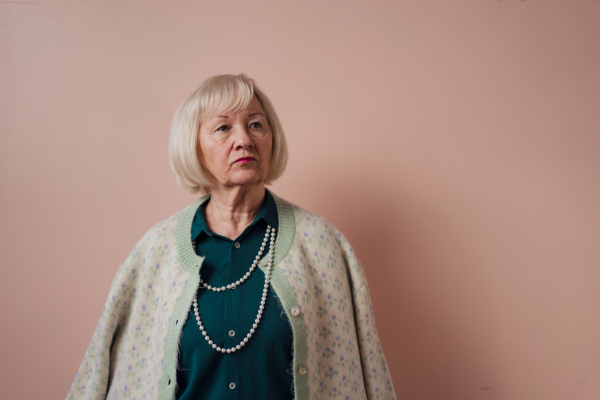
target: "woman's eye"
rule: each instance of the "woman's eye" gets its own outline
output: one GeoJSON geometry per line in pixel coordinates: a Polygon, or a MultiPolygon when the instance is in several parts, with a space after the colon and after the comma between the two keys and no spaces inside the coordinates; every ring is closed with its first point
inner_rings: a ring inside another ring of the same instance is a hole
{"type": "Polygon", "coordinates": [[[259,122],[254,122],[252,123],[251,123],[250,127],[255,129],[262,128],[262,124],[259,122]]]}
{"type": "Polygon", "coordinates": [[[223,125],[221,126],[220,126],[215,130],[220,131],[224,132],[229,130],[229,126],[227,125],[223,125]]]}

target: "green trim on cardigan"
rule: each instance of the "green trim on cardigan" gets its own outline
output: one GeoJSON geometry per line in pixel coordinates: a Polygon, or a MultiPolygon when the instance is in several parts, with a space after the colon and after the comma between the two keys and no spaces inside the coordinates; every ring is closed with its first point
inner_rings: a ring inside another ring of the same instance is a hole
{"type": "MultiPolygon", "coordinates": [[[[294,333],[293,342],[293,362],[294,392],[296,400],[308,399],[308,375],[299,373],[300,366],[306,365],[307,358],[306,356],[307,336],[305,326],[305,322],[302,314],[295,316],[291,314],[291,309],[299,303],[295,292],[279,266],[281,262],[288,253],[292,245],[294,239],[296,228],[294,217],[290,204],[271,193],[277,206],[280,222],[278,239],[276,243],[274,262],[276,266],[273,270],[271,278],[271,284],[278,296],[285,311],[294,333]]],[[[266,268],[266,263],[261,263],[259,266],[264,273],[266,268]]]]}
{"type": "Polygon", "coordinates": [[[196,210],[210,196],[206,195],[197,200],[185,210],[178,223],[176,237],[177,254],[179,261],[184,268],[190,272],[190,276],[185,286],[180,298],[176,303],[173,314],[170,320],[165,345],[165,352],[163,360],[162,376],[159,388],[159,399],[173,399],[175,394],[176,384],[177,365],[180,335],[192,302],[195,293],[199,285],[199,281],[200,277],[199,273],[204,257],[198,256],[194,251],[191,240],[191,227],[196,210]]]}

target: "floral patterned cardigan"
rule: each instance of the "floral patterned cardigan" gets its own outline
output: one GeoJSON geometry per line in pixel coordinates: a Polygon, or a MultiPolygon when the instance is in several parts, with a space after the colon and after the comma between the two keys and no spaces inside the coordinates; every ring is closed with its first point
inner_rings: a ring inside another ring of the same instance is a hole
{"type": "MultiPolygon", "coordinates": [[[[273,194],[279,217],[279,231],[276,242],[271,284],[287,314],[293,333],[293,364],[294,392],[297,400],[314,399],[396,399],[394,389],[376,330],[368,288],[363,270],[347,240],[325,219],[282,200],[273,194]]],[[[191,241],[191,226],[196,210],[210,196],[203,196],[190,206],[152,227],[136,245],[124,263],[119,267],[97,327],[69,393],[66,399],[174,399],[179,338],[199,282],[199,272],[203,258],[195,254],[191,241]]],[[[267,264],[264,258],[258,266],[264,272],[267,264]]]]}

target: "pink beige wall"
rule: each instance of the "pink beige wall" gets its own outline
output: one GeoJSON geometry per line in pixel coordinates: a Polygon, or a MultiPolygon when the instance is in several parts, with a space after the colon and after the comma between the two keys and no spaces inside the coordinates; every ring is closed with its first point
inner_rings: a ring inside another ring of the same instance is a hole
{"type": "Polygon", "coordinates": [[[399,399],[514,400],[600,399],[600,1],[564,0],[248,1],[121,1],[0,0],[0,253],[2,257],[0,287],[0,399],[45,399],[65,397],[92,334],[115,270],[145,229],[194,200],[177,187],[169,167],[166,150],[169,121],[179,103],[206,77],[219,73],[247,72],[269,93],[285,126],[292,156],[286,174],[272,187],[279,195],[327,217],[349,237],[366,269],[380,334],[399,399]]]}

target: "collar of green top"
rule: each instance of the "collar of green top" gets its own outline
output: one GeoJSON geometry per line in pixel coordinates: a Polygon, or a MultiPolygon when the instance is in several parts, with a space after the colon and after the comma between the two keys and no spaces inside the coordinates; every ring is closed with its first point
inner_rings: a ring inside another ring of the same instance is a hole
{"type": "MultiPolygon", "coordinates": [[[[261,219],[264,219],[271,227],[278,227],[278,221],[277,208],[274,200],[268,190],[265,190],[265,198],[257,215],[253,222],[248,226],[240,236],[243,237],[251,228],[255,224],[261,219]]],[[[210,231],[206,223],[204,216],[204,211],[209,201],[205,201],[198,208],[194,217],[191,230],[191,238],[194,242],[203,231],[206,234],[223,237],[210,231]]],[[[229,239],[222,237],[225,239],[230,240],[229,239]]]]}

